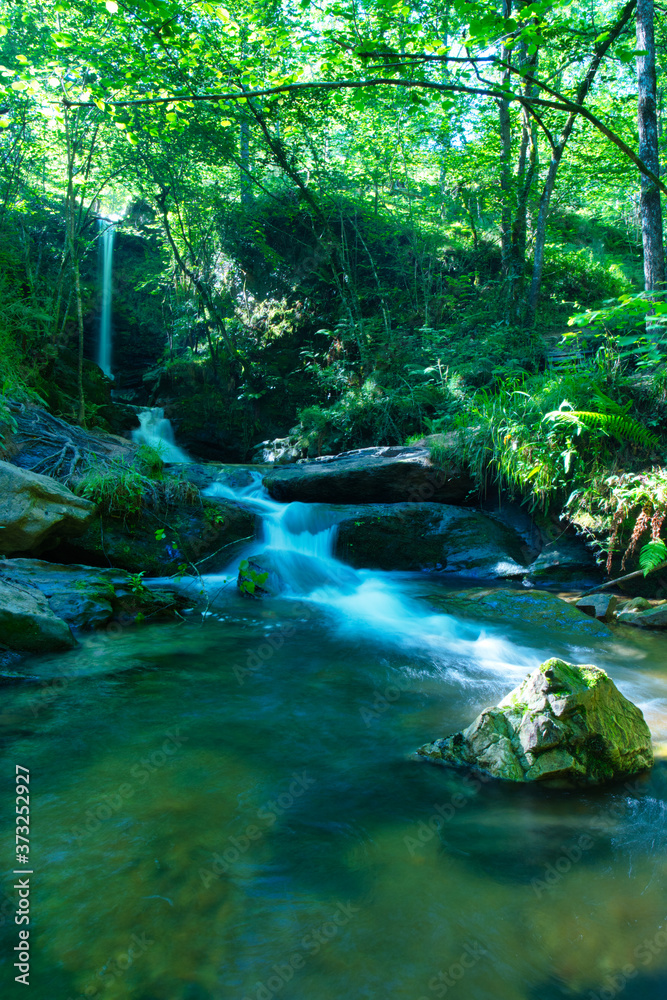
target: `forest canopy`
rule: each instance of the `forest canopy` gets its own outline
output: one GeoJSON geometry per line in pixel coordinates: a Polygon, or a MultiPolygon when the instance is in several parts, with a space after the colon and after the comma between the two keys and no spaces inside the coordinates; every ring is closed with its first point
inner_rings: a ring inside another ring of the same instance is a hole
{"type": "MultiPolygon", "coordinates": [[[[390,2],[178,3],[167,0],[2,3],[0,7],[0,246],[4,308],[0,321],[0,367],[6,395],[35,394],[69,419],[104,425],[103,411],[90,385],[99,303],[97,251],[104,228],[117,228],[125,295],[114,304],[116,388],[129,387],[138,402],[165,401],[182,434],[225,441],[222,452],[245,458],[259,439],[293,433],[305,455],[370,444],[395,443],[474,425],[463,446],[467,459],[542,505],[608,467],[616,448],[608,422],[621,411],[652,435],[664,416],[664,308],[662,81],[667,41],[662,7],[651,2],[390,2]],[[562,410],[595,415],[598,422],[548,419],[562,410]]],[[[626,422],[624,440],[638,442],[626,422]]]]}

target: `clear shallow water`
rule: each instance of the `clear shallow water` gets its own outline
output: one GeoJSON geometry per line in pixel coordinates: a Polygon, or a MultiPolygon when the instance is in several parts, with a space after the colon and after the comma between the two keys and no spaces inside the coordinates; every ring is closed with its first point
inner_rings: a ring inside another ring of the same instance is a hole
{"type": "MultiPolygon", "coordinates": [[[[79,651],[35,661],[35,672],[58,681],[4,688],[0,729],[6,760],[32,768],[33,931],[32,995],[57,1000],[82,997],[141,1000],[336,1000],[340,997],[410,1000],[454,995],[464,1000],[522,1000],[619,995],[629,999],[663,997],[667,983],[667,840],[665,767],[626,786],[582,794],[503,786],[412,760],[409,754],[424,741],[464,726],[549,653],[602,665],[645,710],[656,738],[667,739],[665,639],[621,631],[601,648],[567,647],[567,636],[535,649],[504,623],[483,629],[432,613],[419,597],[438,585],[429,581],[362,573],[346,588],[315,587],[306,595],[254,602],[223,589],[204,625],[150,626],[88,637],[79,651]]],[[[13,896],[9,874],[2,905],[3,980],[12,984],[13,896]]],[[[3,842],[8,843],[11,816],[4,812],[3,842]]]]}

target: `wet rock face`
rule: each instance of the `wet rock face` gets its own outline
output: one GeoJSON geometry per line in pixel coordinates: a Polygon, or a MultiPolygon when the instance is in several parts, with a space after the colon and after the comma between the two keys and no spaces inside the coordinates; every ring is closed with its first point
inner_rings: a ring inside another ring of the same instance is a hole
{"type": "Polygon", "coordinates": [[[113,620],[125,624],[150,616],[153,621],[173,617],[175,611],[186,604],[186,599],[169,591],[148,591],[123,570],[94,568],[90,566],[57,564],[36,559],[0,559],[0,646],[23,652],[41,652],[73,647],[76,641],[70,630],[85,630],[103,627],[113,620]]]}
{"type": "Polygon", "coordinates": [[[432,570],[473,578],[487,579],[521,577],[525,572],[524,548],[518,535],[500,522],[479,511],[458,506],[429,503],[404,503],[400,504],[372,504],[335,508],[338,527],[335,548],[336,556],[356,568],[395,570],[432,570]]]}
{"type": "Polygon", "coordinates": [[[64,486],[50,477],[33,473],[6,462],[0,462],[0,552],[6,555],[19,552],[35,551],[59,537],[83,534],[95,514],[95,505],[89,501],[77,496],[64,486]]]}
{"type": "Polygon", "coordinates": [[[513,781],[550,781],[564,786],[601,784],[650,768],[654,762],[650,731],[640,709],[626,699],[603,670],[591,665],[578,666],[556,658],[545,662],[495,707],[483,711],[468,728],[461,732],[421,747],[417,754],[448,764],[476,767],[497,778],[513,781]]]}
{"type": "Polygon", "coordinates": [[[77,643],[66,622],[56,615],[41,592],[14,582],[0,579],[0,647],[17,651],[34,653],[71,648],[77,643]]]}
{"type": "Polygon", "coordinates": [[[434,501],[444,503],[460,503],[465,501],[473,488],[473,484],[467,473],[453,463],[446,470],[432,465],[429,448],[413,446],[409,447],[378,447],[361,449],[310,461],[306,461],[273,470],[264,479],[264,484],[273,498],[285,502],[296,501],[334,503],[385,503],[434,501]]]}

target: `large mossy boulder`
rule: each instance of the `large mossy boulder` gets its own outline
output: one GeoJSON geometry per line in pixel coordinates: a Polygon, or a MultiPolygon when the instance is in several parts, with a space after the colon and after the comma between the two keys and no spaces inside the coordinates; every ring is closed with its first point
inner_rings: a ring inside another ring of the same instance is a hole
{"type": "Polygon", "coordinates": [[[475,767],[498,779],[519,782],[546,781],[565,785],[596,785],[626,777],[650,768],[654,760],[650,731],[639,708],[625,698],[604,671],[592,665],[579,666],[550,658],[532,673],[494,708],[484,710],[466,730],[423,746],[417,751],[420,755],[446,764],[475,767]]]}
{"type": "Polygon", "coordinates": [[[0,460],[0,553],[7,555],[20,552],[34,552],[54,543],[58,538],[80,534],[86,531],[95,514],[95,504],[74,494],[67,488],[50,477],[31,472],[0,460]]]}
{"type": "Polygon", "coordinates": [[[76,641],[67,623],[51,609],[44,595],[37,589],[20,585],[16,582],[0,579],[0,647],[21,652],[34,653],[45,652],[72,648],[76,641]]]}
{"type": "Polygon", "coordinates": [[[268,491],[275,499],[286,502],[295,501],[349,504],[414,502],[430,501],[459,504],[467,499],[474,487],[468,473],[453,459],[442,466],[432,463],[429,449],[424,446],[366,448],[273,469],[263,480],[268,491]]]}
{"type": "Polygon", "coordinates": [[[432,503],[402,503],[341,507],[335,511],[338,524],[335,552],[340,559],[357,568],[392,570],[436,570],[468,577],[485,579],[519,577],[525,573],[526,551],[521,539],[512,529],[479,511],[457,506],[432,503]]]}

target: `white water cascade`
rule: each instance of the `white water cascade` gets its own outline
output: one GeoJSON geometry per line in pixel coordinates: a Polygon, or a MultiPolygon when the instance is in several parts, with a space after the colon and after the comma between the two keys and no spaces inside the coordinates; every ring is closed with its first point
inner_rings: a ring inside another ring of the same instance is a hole
{"type": "Polygon", "coordinates": [[[113,223],[108,218],[99,218],[98,222],[100,246],[100,265],[102,296],[99,331],[98,356],[98,365],[109,378],[113,378],[112,369],[112,289],[114,236],[115,231],[113,223]]]}
{"type": "Polygon", "coordinates": [[[138,414],[140,427],[132,431],[132,438],[136,443],[149,445],[157,450],[165,463],[190,463],[190,458],[184,450],[177,446],[173,429],[171,423],[164,415],[164,409],[157,407],[145,409],[138,414]]]}
{"type": "Polygon", "coordinates": [[[286,504],[274,501],[262,485],[262,473],[252,471],[252,483],[240,488],[217,482],[205,491],[207,495],[243,502],[255,510],[262,518],[261,538],[254,541],[230,563],[223,574],[206,577],[206,585],[212,594],[237,578],[239,560],[262,554],[258,566],[276,576],[281,597],[316,605],[333,616],[340,633],[352,638],[356,635],[372,636],[379,646],[397,646],[425,658],[438,670],[446,665],[449,678],[456,676],[465,683],[490,679],[493,674],[518,680],[540,663],[539,651],[516,646],[495,630],[460,621],[449,615],[433,613],[417,596],[420,583],[412,574],[391,573],[375,570],[356,570],[337,559],[334,553],[338,521],[343,517],[339,509],[325,504],[295,502],[286,504]],[[452,665],[460,662],[462,672],[452,665]]]}

